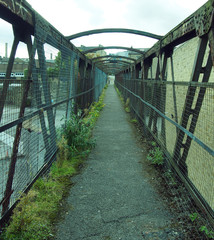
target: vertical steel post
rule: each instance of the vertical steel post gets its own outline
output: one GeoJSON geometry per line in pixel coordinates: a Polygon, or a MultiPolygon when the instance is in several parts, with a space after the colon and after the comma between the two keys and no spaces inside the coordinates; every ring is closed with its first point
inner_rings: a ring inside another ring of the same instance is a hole
{"type": "MultiPolygon", "coordinates": [[[[37,42],[37,49],[41,74],[42,83],[44,96],[45,98],[45,103],[48,107],[49,106],[51,105],[51,101],[50,88],[48,84],[47,78],[47,74],[46,61],[45,56],[44,47],[43,43],[39,40],[37,42]]],[[[47,111],[48,123],[49,125],[50,135],[49,137],[51,141],[51,148],[56,151],[56,133],[54,117],[53,108],[48,108],[47,111]]],[[[54,153],[48,152],[50,153],[47,153],[45,158],[45,162],[49,160],[48,158],[54,153]]]]}
{"type": "MultiPolygon", "coordinates": [[[[17,160],[17,155],[21,136],[22,124],[23,123],[19,123],[17,126],[13,144],[11,159],[9,167],[7,183],[6,182],[6,187],[4,195],[4,199],[2,203],[2,216],[6,213],[9,207],[10,199],[13,191],[12,188],[15,171],[16,164],[17,160]]],[[[30,59],[28,69],[28,75],[27,80],[25,84],[24,90],[22,98],[21,107],[20,105],[19,119],[23,117],[24,115],[27,100],[28,94],[30,87],[32,70],[33,60],[34,57],[32,49],[31,35],[27,34],[26,35],[21,37],[24,39],[19,39],[26,43],[28,48],[28,52],[30,59]]],[[[14,31],[14,34],[16,34],[16,31],[14,31]]]]}
{"type": "MultiPolygon", "coordinates": [[[[187,154],[189,150],[189,143],[183,143],[184,137],[185,137],[185,133],[183,131],[179,130],[177,137],[173,154],[173,161],[177,163],[181,171],[186,175],[188,174],[188,171],[186,163],[187,154]],[[185,152],[185,154],[181,154],[181,149],[184,149],[183,153],[185,152]]],[[[203,73],[202,69],[202,65],[206,48],[207,46],[207,40],[208,42],[207,36],[203,36],[203,37],[199,39],[199,43],[196,55],[192,73],[190,80],[190,82],[198,82],[200,74],[203,73]]],[[[196,90],[196,86],[189,86],[187,92],[186,99],[182,115],[181,122],[181,126],[185,128],[187,127],[191,114],[195,114],[192,108],[196,90]]],[[[187,140],[189,141],[188,137],[187,140]]]]}
{"type": "Polygon", "coordinates": [[[10,56],[7,67],[5,79],[4,81],[2,93],[0,99],[0,123],[2,118],[5,102],[6,100],[7,92],[9,85],[10,81],[8,80],[11,78],[11,74],[15,57],[16,52],[20,39],[17,35],[14,35],[14,39],[10,56]]]}

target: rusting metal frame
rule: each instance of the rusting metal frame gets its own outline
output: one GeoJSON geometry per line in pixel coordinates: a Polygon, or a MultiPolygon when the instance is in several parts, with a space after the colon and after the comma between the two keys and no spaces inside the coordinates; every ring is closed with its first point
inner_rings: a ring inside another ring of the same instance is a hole
{"type": "Polygon", "coordinates": [[[70,66],[70,78],[68,84],[69,82],[68,91],[68,97],[69,101],[67,102],[66,109],[66,119],[68,120],[70,118],[72,110],[72,103],[73,99],[71,99],[71,96],[76,94],[76,93],[75,89],[76,91],[74,84],[75,86],[75,80],[74,63],[75,61],[74,52],[72,52],[70,58],[71,63],[70,66]]]}
{"type": "Polygon", "coordinates": [[[3,113],[5,103],[8,89],[10,81],[8,80],[11,78],[11,74],[15,57],[16,52],[18,45],[20,41],[20,38],[16,35],[15,34],[13,43],[12,48],[9,59],[6,71],[6,74],[5,79],[3,84],[3,88],[0,100],[0,121],[1,121],[3,113]]]}
{"type": "MultiPolygon", "coordinates": [[[[90,79],[91,73],[92,65],[87,64],[86,67],[85,71],[86,81],[86,88],[89,89],[91,88],[91,77],[90,79]]],[[[89,107],[88,102],[89,104],[90,100],[91,93],[89,92],[86,96],[86,101],[87,105],[84,107],[88,108],[89,107]]]]}
{"type": "MultiPolygon", "coordinates": [[[[173,168],[175,172],[180,178],[184,183],[188,190],[190,191],[191,195],[194,199],[198,205],[208,217],[213,227],[214,225],[214,215],[213,211],[206,201],[193,184],[190,179],[187,178],[179,168],[179,166],[174,162],[172,157],[170,153],[165,148],[165,152],[167,159],[173,168]]],[[[187,130],[177,123],[172,120],[157,109],[156,109],[150,104],[138,96],[136,94],[132,93],[135,97],[140,98],[141,101],[148,106],[153,108],[158,112],[160,116],[164,118],[175,126],[180,130],[185,132],[187,135],[189,137],[196,142],[202,147],[207,150],[210,147],[204,145],[200,140],[187,130]]],[[[165,147],[162,141],[160,141],[158,137],[155,135],[151,129],[147,128],[148,132],[154,137],[163,150],[165,147]]],[[[131,91],[120,84],[116,83],[116,84],[120,86],[125,90],[130,92],[131,93],[131,91]]],[[[209,149],[209,153],[214,157],[213,153],[214,154],[212,149],[209,149]]],[[[143,120],[139,114],[139,119],[140,117],[143,123],[143,120]]],[[[209,61],[209,66],[211,62],[212,61],[209,61]]]]}
{"type": "MultiPolygon", "coordinates": [[[[77,83],[79,84],[78,89],[78,93],[80,93],[79,89],[80,90],[81,89],[85,89],[85,61],[84,61],[80,59],[79,63],[79,67],[80,81],[77,83]]],[[[84,96],[80,96],[82,97],[77,98],[77,102],[78,108],[82,109],[83,111],[84,107],[84,96]]]]}
{"type": "Polygon", "coordinates": [[[9,0],[5,0],[0,2],[0,14],[3,19],[12,24],[18,24],[22,19],[22,24],[24,21],[24,23],[32,26],[34,17],[33,19],[32,9],[30,5],[27,1],[21,1],[15,0],[13,1],[9,0]]]}
{"type": "MultiPolygon", "coordinates": [[[[161,105],[161,100],[160,98],[158,102],[158,97],[162,97],[160,93],[160,87],[163,85],[159,85],[155,84],[154,87],[153,98],[152,100],[153,104],[152,104],[155,108],[159,109],[159,102],[161,105]]],[[[158,59],[158,63],[156,71],[156,77],[155,79],[159,81],[161,80],[162,63],[162,54],[160,53],[159,52],[157,57],[158,59]]],[[[153,124],[153,130],[154,134],[158,136],[157,121],[158,117],[158,113],[155,111],[153,111],[153,118],[152,116],[153,124]]]]}
{"type": "Polygon", "coordinates": [[[146,83],[157,83],[159,85],[165,85],[163,84],[167,85],[188,86],[199,87],[214,88],[214,83],[212,82],[206,82],[208,83],[204,82],[205,83],[201,82],[197,82],[181,81],[174,81],[176,82],[170,81],[164,81],[152,79],[153,80],[146,78],[148,79],[143,80],[139,79],[132,79],[135,81],[142,82],[142,81],[146,83]]]}
{"type": "Polygon", "coordinates": [[[130,47],[132,48],[127,47],[117,46],[108,46],[104,47],[106,46],[100,46],[102,47],[97,47],[84,51],[82,51],[83,54],[87,54],[89,53],[98,51],[106,49],[122,49],[138,53],[142,55],[144,55],[145,52],[135,48],[130,47]]]}
{"type": "Polygon", "coordinates": [[[128,66],[127,67],[131,64],[130,63],[129,61],[124,59],[124,60],[119,59],[115,60],[110,59],[106,59],[104,60],[100,60],[95,62],[96,65],[102,63],[100,64],[105,63],[115,63],[116,64],[120,63],[124,63],[128,66]]]}
{"type": "MultiPolygon", "coordinates": [[[[87,79],[87,68],[88,64],[86,60],[85,62],[83,75],[84,81],[83,80],[84,84],[84,89],[87,90],[88,90],[87,79]]],[[[83,107],[84,109],[87,108],[87,96],[85,93],[83,96],[83,107]]]]}
{"type": "MultiPolygon", "coordinates": [[[[192,109],[193,103],[195,96],[196,91],[196,87],[189,86],[187,92],[186,96],[186,100],[184,106],[180,125],[184,128],[186,129],[189,121],[190,121],[190,126],[189,131],[191,131],[195,129],[195,124],[193,121],[194,118],[194,122],[198,117],[200,109],[192,109]],[[191,115],[193,115],[193,116],[192,120],[189,120],[191,115]]],[[[188,137],[188,142],[183,143],[185,135],[184,131],[179,130],[176,141],[173,154],[173,161],[175,161],[178,165],[183,174],[186,175],[188,174],[188,171],[186,163],[187,154],[190,146],[188,137]],[[181,154],[181,149],[184,149],[183,154],[181,154]]],[[[204,56],[206,49],[208,40],[206,35],[201,38],[200,37],[198,48],[196,54],[195,62],[193,68],[192,75],[190,79],[190,81],[194,82],[198,82],[199,80],[200,74],[204,72],[202,72],[202,67],[204,56]]],[[[207,74],[203,76],[203,82],[207,82],[208,81],[207,74]]],[[[198,102],[201,99],[197,99],[198,102]]]]}
{"type": "MultiPolygon", "coordinates": [[[[47,152],[51,151],[50,150],[50,145],[48,139],[48,135],[45,121],[44,112],[42,106],[43,106],[41,93],[40,90],[38,75],[38,69],[36,69],[34,61],[33,62],[33,69],[32,73],[33,83],[33,90],[36,102],[37,108],[40,109],[38,116],[39,114],[39,116],[42,132],[43,139],[46,151],[47,152]]],[[[36,40],[35,38],[34,45],[35,47],[33,48],[36,48],[36,40]]]]}
{"type": "MultiPolygon", "coordinates": [[[[62,49],[60,49],[61,56],[60,69],[58,77],[58,81],[56,95],[56,102],[58,102],[60,90],[61,80],[63,71],[62,67],[64,59],[64,55],[62,49]]],[[[55,107],[54,112],[54,118],[55,120],[56,116],[57,107],[55,107]]]]}
{"type": "MultiPolygon", "coordinates": [[[[93,85],[94,87],[94,64],[92,64],[89,72],[89,87],[90,89],[93,85]]],[[[93,88],[93,92],[92,90],[89,94],[89,103],[92,103],[93,102],[94,90],[93,88]]]]}
{"type": "MultiPolygon", "coordinates": [[[[14,139],[12,152],[11,159],[9,167],[7,183],[6,182],[6,187],[3,200],[1,201],[2,205],[2,216],[5,215],[9,208],[10,200],[11,196],[13,192],[12,188],[16,165],[17,159],[18,150],[21,136],[22,126],[22,122],[17,125],[14,139]]],[[[31,35],[28,33],[21,33],[25,35],[19,36],[19,41],[22,41],[26,43],[28,50],[28,52],[30,59],[29,63],[27,80],[24,87],[24,90],[21,103],[19,115],[19,119],[23,117],[25,112],[26,105],[28,94],[32,80],[31,81],[32,67],[34,57],[32,49],[31,35]]],[[[14,31],[15,36],[16,35],[17,31],[14,31]]]]}
{"type": "MultiPolygon", "coordinates": [[[[143,79],[140,85],[140,96],[146,101],[147,101],[146,96],[146,82],[145,84],[144,79],[148,79],[149,69],[150,69],[152,64],[152,60],[148,59],[146,62],[146,60],[142,61],[141,66],[142,64],[142,77],[143,79]]],[[[139,113],[141,117],[142,115],[143,121],[143,132],[145,136],[148,136],[148,132],[146,124],[146,114],[147,116],[146,110],[145,103],[144,105],[141,101],[140,104],[140,109],[139,113]]]]}
{"type": "MultiPolygon", "coordinates": [[[[141,63],[140,63],[136,65],[135,74],[135,78],[139,78],[139,74],[141,70],[141,63]]],[[[140,93],[140,83],[136,81],[134,81],[135,87],[135,92],[138,96],[140,93]]],[[[137,106],[137,110],[139,113],[139,110],[140,106],[139,108],[140,103],[139,99],[135,99],[135,103],[137,106]]]]}
{"type": "MultiPolygon", "coordinates": [[[[155,135],[157,132],[157,127],[158,126],[154,125],[154,110],[152,109],[150,109],[149,120],[148,124],[148,128],[152,129],[152,122],[153,124],[153,131],[155,135]]],[[[152,90],[152,97],[151,95],[152,105],[155,106],[156,106],[157,98],[157,84],[155,83],[152,90]]],[[[157,80],[159,80],[160,70],[160,62],[159,64],[160,59],[158,57],[158,61],[156,69],[155,78],[157,80]]],[[[152,78],[152,65],[151,67],[151,80],[152,78]]]]}
{"type": "Polygon", "coordinates": [[[119,72],[125,67],[120,66],[122,67],[107,66],[104,66],[100,67],[101,70],[105,72],[108,72],[114,70],[118,72],[119,72]]]}
{"type": "MultiPolygon", "coordinates": [[[[161,96],[160,103],[160,111],[163,113],[165,113],[166,101],[166,84],[162,84],[164,85],[160,85],[160,98],[161,96]]],[[[160,79],[162,81],[166,81],[166,74],[167,62],[169,55],[168,57],[168,52],[164,52],[163,63],[161,60],[161,64],[160,79]]],[[[161,134],[164,145],[166,148],[166,134],[165,123],[165,119],[162,118],[161,134]]],[[[159,57],[162,58],[162,57],[161,53],[159,57]]]]}
{"type": "Polygon", "coordinates": [[[213,7],[212,14],[210,20],[211,26],[208,33],[208,38],[210,49],[212,62],[213,64],[213,68],[214,66],[214,2],[213,0],[212,7],[213,7]]]}
{"type": "Polygon", "coordinates": [[[116,33],[114,32],[121,33],[128,33],[135,34],[152,38],[157,39],[159,39],[158,40],[162,38],[162,36],[158,35],[143,31],[131,29],[117,28],[106,28],[104,29],[96,29],[83,32],[82,32],[68,36],[67,35],[66,39],[71,40],[81,37],[90,35],[94,34],[105,33],[116,33]]]}
{"type": "MultiPolygon", "coordinates": [[[[136,93],[136,89],[135,82],[131,80],[136,78],[136,72],[135,65],[132,65],[130,70],[131,76],[130,82],[129,82],[131,90],[135,93],[136,93]]],[[[132,95],[130,95],[130,105],[134,104],[134,106],[136,102],[134,96],[132,95]]]]}
{"type": "Polygon", "coordinates": [[[107,55],[103,56],[97,57],[91,59],[93,63],[96,63],[97,60],[103,59],[104,61],[105,58],[114,59],[119,59],[117,58],[122,59],[124,59],[132,61],[134,63],[136,63],[136,59],[128,57],[115,55],[107,55]]]}
{"type": "MultiPolygon", "coordinates": [[[[141,98],[132,92],[127,88],[121,84],[120,84],[126,91],[138,98],[145,104],[149,107],[153,109],[155,111],[162,117],[164,118],[180,130],[182,131],[193,140],[201,147],[207,151],[211,156],[214,156],[214,150],[203,142],[201,140],[186,129],[174,121],[170,118],[168,117],[158,109],[156,108],[151,104],[141,98]]],[[[158,140],[157,136],[156,137],[158,140]]]]}
{"type": "Polygon", "coordinates": [[[111,69],[115,69],[120,71],[126,67],[126,65],[125,67],[122,63],[122,65],[118,64],[120,65],[116,65],[112,64],[114,65],[110,64],[104,64],[102,65],[98,68],[102,70],[111,69]]]}
{"type": "MultiPolygon", "coordinates": [[[[75,95],[79,94],[78,93],[78,80],[79,64],[79,59],[80,59],[78,55],[76,55],[76,59],[75,59],[77,62],[77,68],[75,74],[76,72],[76,76],[74,73],[74,81],[75,95]]],[[[74,100],[74,113],[77,114],[78,110],[77,101],[77,97],[75,97],[74,100]]],[[[75,67],[74,65],[74,69],[75,71],[75,67]]]]}
{"type": "MultiPolygon", "coordinates": [[[[46,62],[45,59],[44,45],[42,41],[39,39],[37,39],[37,50],[39,62],[42,84],[45,101],[45,105],[51,105],[51,100],[50,91],[47,80],[46,62]]],[[[53,109],[51,108],[47,110],[47,114],[49,127],[50,132],[51,146],[52,148],[56,149],[56,134],[54,116],[53,109]]],[[[46,163],[49,159],[49,155],[50,153],[46,151],[45,161],[46,163]]]]}
{"type": "Polygon", "coordinates": [[[114,63],[108,62],[104,62],[100,63],[100,61],[98,65],[96,62],[96,66],[100,67],[105,66],[110,66],[114,67],[114,66],[118,68],[119,67],[126,67],[129,65],[127,63],[121,62],[116,63],[112,62],[114,63]]]}
{"type": "MultiPolygon", "coordinates": [[[[171,70],[172,82],[173,97],[174,111],[175,116],[175,120],[178,124],[178,120],[177,105],[177,101],[176,97],[175,84],[174,70],[173,57],[173,53],[171,50],[170,57],[171,70]]],[[[176,127],[176,131],[178,132],[178,130],[176,127]]]]}
{"type": "Polygon", "coordinates": [[[34,35],[35,29],[35,25],[40,26],[44,31],[50,38],[51,39],[55,41],[58,46],[59,49],[61,45],[77,53],[83,60],[87,60],[91,64],[91,60],[85,56],[82,52],[78,50],[78,48],[74,46],[71,42],[67,40],[63,34],[62,34],[48,22],[29,5],[26,1],[14,0],[13,1],[9,0],[5,0],[2,2],[0,2],[0,15],[3,19],[12,24],[22,26],[24,31],[28,31],[33,35],[34,35]]]}
{"type": "Polygon", "coordinates": [[[121,71],[125,68],[129,66],[130,63],[126,61],[122,60],[118,60],[120,59],[116,60],[104,60],[96,61],[95,65],[96,63],[96,67],[97,66],[101,69],[103,69],[103,66],[112,66],[112,65],[120,71],[121,71]],[[120,69],[119,67],[120,65],[120,69]]]}
{"type": "MultiPolygon", "coordinates": [[[[199,92],[196,104],[194,109],[192,109],[193,111],[193,116],[189,130],[192,133],[194,133],[197,123],[199,115],[206,92],[206,88],[202,87],[201,87],[199,92]]],[[[212,67],[211,53],[208,58],[208,60],[206,66],[203,71],[204,71],[204,75],[202,81],[203,82],[207,82],[209,79],[212,67]]],[[[189,136],[188,136],[186,141],[184,151],[182,156],[181,161],[182,162],[186,161],[192,140],[189,136]]]]}

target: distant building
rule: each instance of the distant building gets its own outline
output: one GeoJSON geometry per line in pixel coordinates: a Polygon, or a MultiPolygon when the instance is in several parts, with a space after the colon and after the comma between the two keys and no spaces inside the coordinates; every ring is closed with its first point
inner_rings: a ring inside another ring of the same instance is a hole
{"type": "MultiPolygon", "coordinates": [[[[28,69],[29,59],[27,58],[15,58],[12,70],[11,77],[17,78],[18,79],[24,77],[24,70],[27,69],[28,69]]],[[[8,62],[9,59],[4,57],[5,58],[0,58],[0,78],[4,78],[6,73],[8,62]]],[[[47,68],[50,67],[54,67],[55,65],[55,61],[53,60],[46,60],[46,64],[47,68]]],[[[38,60],[36,60],[36,66],[38,66],[38,60]]]]}

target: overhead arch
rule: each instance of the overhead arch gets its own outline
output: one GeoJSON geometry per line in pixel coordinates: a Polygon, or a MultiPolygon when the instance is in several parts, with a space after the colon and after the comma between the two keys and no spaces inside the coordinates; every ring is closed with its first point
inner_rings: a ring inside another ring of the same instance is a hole
{"type": "Polygon", "coordinates": [[[143,55],[145,52],[135,48],[131,48],[119,46],[105,46],[107,47],[101,46],[103,47],[98,47],[94,48],[84,51],[81,52],[84,54],[85,54],[101,50],[108,49],[122,49],[138,53],[143,55]]]}
{"type": "Polygon", "coordinates": [[[115,67],[122,68],[126,67],[127,69],[128,65],[121,63],[122,64],[113,65],[115,64],[106,63],[104,64],[96,66],[100,68],[107,67],[115,67]]]}
{"type": "Polygon", "coordinates": [[[113,65],[109,64],[105,64],[98,67],[101,69],[106,68],[112,67],[110,68],[122,68],[120,69],[124,68],[128,68],[128,66],[126,65],[113,65]]]}
{"type": "Polygon", "coordinates": [[[130,65],[124,64],[125,63],[114,64],[108,63],[104,63],[96,66],[98,67],[98,68],[103,70],[111,68],[112,69],[116,69],[120,70],[119,69],[121,70],[129,68],[130,65]]]}
{"type": "Polygon", "coordinates": [[[96,65],[100,64],[101,62],[101,64],[106,63],[113,63],[118,64],[119,63],[123,63],[127,65],[130,65],[130,62],[123,60],[120,59],[116,60],[107,59],[103,60],[100,60],[95,62],[96,65]]]}
{"type": "Polygon", "coordinates": [[[136,62],[136,59],[128,57],[115,55],[106,55],[104,56],[96,57],[91,59],[93,62],[100,59],[109,58],[113,58],[126,59],[131,61],[136,62]]]}
{"type": "Polygon", "coordinates": [[[77,38],[94,34],[107,33],[116,33],[114,32],[121,33],[129,33],[144,36],[152,38],[159,40],[163,37],[162,36],[147,32],[139,30],[130,29],[118,28],[106,28],[102,29],[96,29],[82,32],[68,36],[66,36],[67,41],[68,40],[72,40],[77,38]]]}
{"type": "Polygon", "coordinates": [[[122,69],[124,68],[105,68],[101,70],[103,71],[107,74],[116,74],[124,70],[122,69]]]}

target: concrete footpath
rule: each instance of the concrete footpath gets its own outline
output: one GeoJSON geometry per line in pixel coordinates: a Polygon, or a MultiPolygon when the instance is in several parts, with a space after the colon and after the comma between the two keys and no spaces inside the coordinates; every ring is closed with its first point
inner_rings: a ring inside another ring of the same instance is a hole
{"type": "Polygon", "coordinates": [[[71,189],[70,193],[67,199],[68,207],[63,218],[57,225],[56,240],[130,240],[153,239],[179,239],[176,231],[172,231],[171,227],[172,216],[156,191],[149,182],[142,166],[141,162],[143,155],[143,149],[138,145],[134,129],[128,121],[128,117],[112,84],[107,89],[106,95],[104,100],[106,105],[101,113],[94,130],[94,136],[96,140],[96,146],[90,155],[88,160],[86,166],[81,173],[73,178],[74,185],[71,189]]]}

